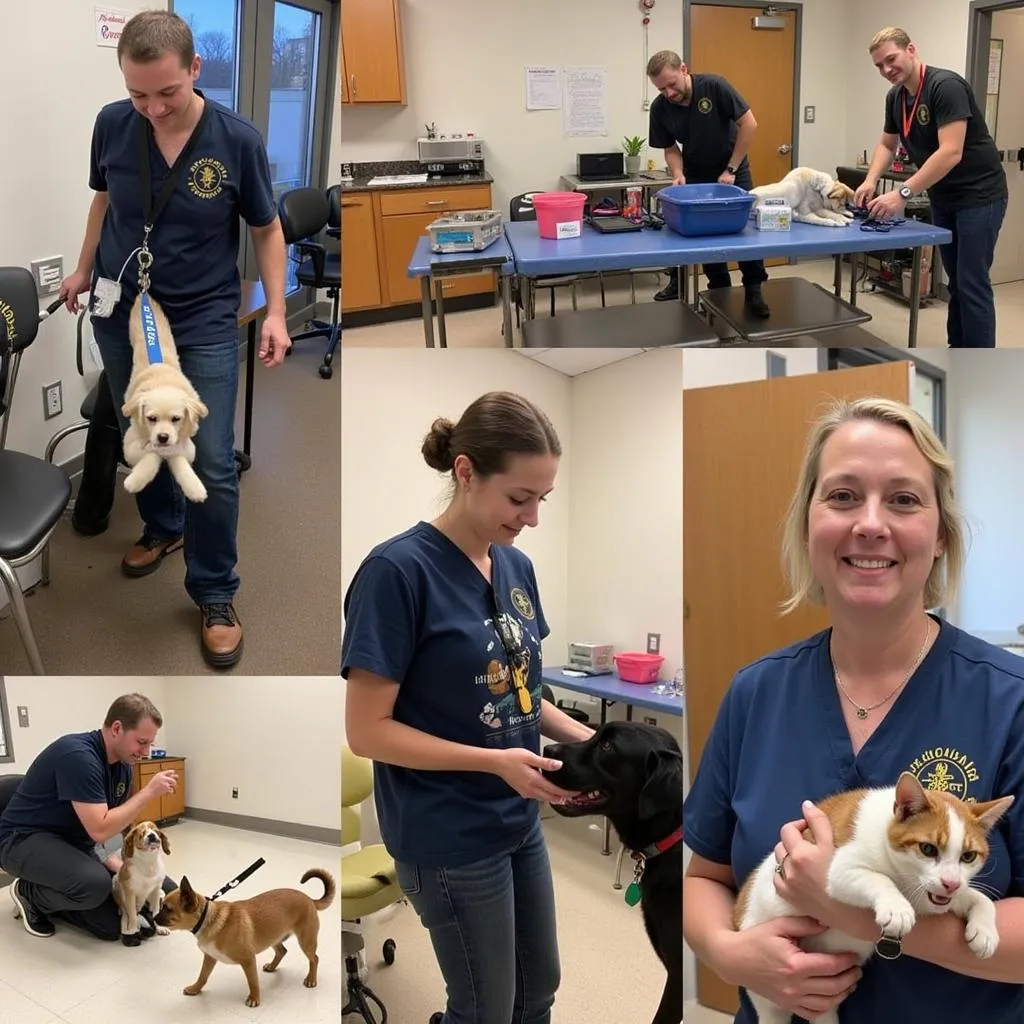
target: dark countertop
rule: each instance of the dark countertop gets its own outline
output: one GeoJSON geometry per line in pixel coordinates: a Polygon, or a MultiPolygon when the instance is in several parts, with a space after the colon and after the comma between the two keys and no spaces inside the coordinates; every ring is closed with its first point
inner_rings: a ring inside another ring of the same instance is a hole
{"type": "Polygon", "coordinates": [[[400,190],[475,185],[487,185],[492,184],[494,180],[492,176],[486,172],[481,175],[473,175],[453,176],[428,180],[422,183],[379,185],[370,186],[368,182],[376,175],[357,177],[351,182],[341,182],[341,192],[354,192],[400,190]]]}

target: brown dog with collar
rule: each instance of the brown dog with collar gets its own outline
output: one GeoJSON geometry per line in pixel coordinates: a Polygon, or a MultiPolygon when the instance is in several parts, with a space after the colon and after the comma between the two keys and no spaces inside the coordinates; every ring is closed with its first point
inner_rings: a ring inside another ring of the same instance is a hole
{"type": "Polygon", "coordinates": [[[329,907],[334,899],[336,888],[334,879],[328,872],[314,867],[301,876],[301,884],[315,877],[324,884],[324,895],[316,901],[296,888],[273,889],[243,901],[215,901],[194,891],[186,877],[182,878],[180,887],[167,895],[155,921],[157,925],[176,930],[191,929],[205,957],[197,981],[183,990],[186,995],[197,996],[206,984],[217,961],[236,964],[244,970],[249,989],[245,1004],[254,1007],[260,1005],[260,989],[256,961],[257,954],[274,947],[274,957],[262,967],[267,972],[275,971],[287,951],[283,941],[293,934],[310,965],[303,984],[311,989],[317,985],[319,913],[329,907]]]}

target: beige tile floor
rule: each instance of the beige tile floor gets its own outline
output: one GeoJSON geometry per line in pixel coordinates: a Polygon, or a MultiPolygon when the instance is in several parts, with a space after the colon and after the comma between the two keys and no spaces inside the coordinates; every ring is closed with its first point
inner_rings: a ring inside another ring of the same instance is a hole
{"type": "MultiPolygon", "coordinates": [[[[446,314],[448,346],[455,347],[503,346],[500,305],[491,308],[446,314]]],[[[889,296],[864,292],[858,296],[858,303],[874,317],[864,328],[887,344],[906,346],[909,312],[907,305],[889,296]]],[[[418,318],[367,327],[343,329],[343,346],[418,347],[424,345],[422,321],[418,318]]],[[[1024,281],[999,286],[995,288],[999,347],[1024,347],[1024,281]]],[[[918,347],[945,347],[946,304],[937,301],[921,310],[918,332],[918,347]]],[[[797,275],[831,288],[834,263],[830,260],[768,268],[772,277],[797,275]]],[[[668,278],[650,273],[636,274],[637,301],[649,301],[655,292],[666,283],[668,278]]],[[[628,277],[615,277],[606,280],[607,301],[611,304],[624,304],[630,301],[628,277]]],[[[601,298],[596,283],[585,282],[580,287],[580,308],[599,308],[601,298]]],[[[562,288],[556,298],[558,311],[571,311],[571,298],[568,289],[562,288]]],[[[549,315],[548,292],[538,293],[537,316],[549,315]]],[[[849,267],[844,265],[844,288],[848,289],[849,267]]],[[[739,274],[734,272],[732,281],[739,283],[739,274]]]]}
{"type": "Polygon", "coordinates": [[[687,1003],[684,1007],[684,1016],[685,1024],[731,1024],[733,1017],[719,1013],[695,1003],[687,1003]]]}
{"type": "MultiPolygon", "coordinates": [[[[320,916],[318,987],[310,990],[302,985],[307,963],[292,939],[287,942],[289,952],[275,974],[260,973],[262,1005],[251,1009],[245,1007],[246,984],[241,968],[219,963],[201,995],[187,998],[181,990],[196,979],[203,959],[188,931],[153,937],[137,948],[97,941],[64,923],[53,937],[42,939],[29,935],[13,917],[9,893],[0,889],[0,1021],[4,1024],[87,1024],[91,1021],[151,1020],[174,1024],[337,1024],[341,1015],[340,917],[338,900],[320,916]]],[[[267,863],[227,899],[243,899],[265,889],[297,886],[304,871],[318,865],[339,879],[340,848],[184,820],[166,830],[172,851],[166,869],[177,880],[185,873],[198,889],[210,894],[261,855],[267,863]]],[[[320,882],[312,881],[302,888],[318,898],[320,882]]]]}

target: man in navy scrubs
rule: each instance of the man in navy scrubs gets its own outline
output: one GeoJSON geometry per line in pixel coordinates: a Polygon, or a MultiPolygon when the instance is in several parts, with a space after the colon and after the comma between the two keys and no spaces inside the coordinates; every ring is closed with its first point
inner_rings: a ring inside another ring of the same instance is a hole
{"type": "Polygon", "coordinates": [[[258,353],[265,366],[279,365],[290,345],[285,319],[286,254],[265,146],[255,125],[194,89],[201,65],[188,24],[170,11],[144,11],[129,20],[118,42],[118,58],[130,97],[104,106],[94,126],[89,183],[94,193],[77,268],[61,285],[69,310],[78,312],[78,295],[90,290],[93,328],[123,432],[128,426],[120,411],[132,369],[127,317],[140,286],[140,248],[145,244],[152,257],[149,291],[164,309],[173,330],[182,368],[210,411],[196,435],[196,470],[209,494],[203,503],[187,503],[166,467],[136,496],[144,533],[122,559],[122,571],[131,578],[153,573],[167,555],[184,548],[186,591],[201,611],[201,650],[206,661],[217,668],[236,665],[243,651],[242,627],[233,603],[240,582],[237,573],[238,482],[234,454],[234,422],[238,383],[239,249],[242,219],[249,226],[268,306],[258,353]]]}
{"type": "MultiPolygon", "coordinates": [[[[749,105],[723,77],[710,74],[690,74],[678,54],[667,50],[656,53],[648,62],[647,73],[660,94],[651,104],[649,119],[649,146],[663,149],[675,184],[720,183],[751,190],[753,182],[747,156],[757,125],[749,105]]],[[[762,259],[739,262],[748,312],[759,318],[767,318],[770,312],[760,289],[767,276],[762,259]]],[[[727,263],[703,265],[709,288],[727,288],[732,284],[727,263]]],[[[675,267],[670,272],[670,283],[654,296],[659,301],[678,299],[678,273],[675,267]]]]}

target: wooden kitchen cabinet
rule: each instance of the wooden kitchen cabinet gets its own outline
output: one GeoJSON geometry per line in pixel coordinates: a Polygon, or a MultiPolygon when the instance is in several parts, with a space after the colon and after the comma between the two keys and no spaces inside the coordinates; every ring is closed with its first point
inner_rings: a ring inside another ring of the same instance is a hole
{"type": "Polygon", "coordinates": [[[406,103],[403,44],[398,0],[343,0],[341,16],[343,86],[342,103],[406,103]]]}
{"type": "Polygon", "coordinates": [[[185,758],[156,758],[137,763],[133,767],[132,795],[137,793],[146,786],[152,777],[162,771],[172,770],[177,772],[177,786],[174,792],[150,800],[137,814],[132,824],[148,820],[160,823],[171,821],[180,817],[184,814],[186,803],[186,785],[185,758]]]}
{"type": "Polygon", "coordinates": [[[346,194],[341,197],[342,230],[341,235],[342,266],[341,309],[345,311],[379,307],[382,303],[382,297],[378,266],[377,243],[371,193],[346,194]]]}

